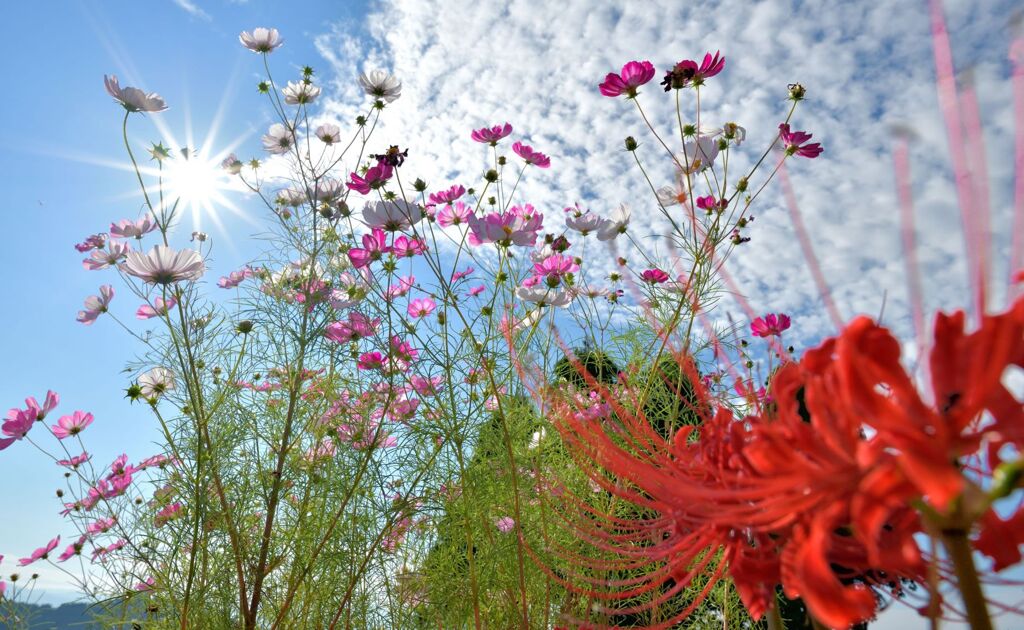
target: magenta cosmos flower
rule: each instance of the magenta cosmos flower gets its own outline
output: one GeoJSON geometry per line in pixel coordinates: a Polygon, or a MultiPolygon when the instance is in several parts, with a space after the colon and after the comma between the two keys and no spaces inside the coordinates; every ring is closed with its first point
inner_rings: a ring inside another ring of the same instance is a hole
{"type": "Polygon", "coordinates": [[[438,205],[447,204],[452,204],[466,192],[464,187],[460,185],[454,185],[448,189],[430,194],[429,199],[430,204],[438,205]]]}
{"type": "Polygon", "coordinates": [[[36,421],[36,414],[29,410],[12,409],[8,411],[5,421],[0,426],[0,447],[0,451],[4,450],[15,442],[24,438],[34,425],[36,421]]]}
{"type": "Polygon", "coordinates": [[[503,125],[497,125],[489,128],[485,127],[472,131],[471,138],[475,141],[481,143],[487,143],[495,147],[499,141],[511,134],[513,128],[507,121],[503,125]]]}
{"type": "Polygon", "coordinates": [[[647,83],[654,77],[655,69],[652,63],[648,61],[630,61],[623,66],[620,74],[611,73],[607,74],[604,82],[599,85],[601,94],[610,97],[617,97],[624,94],[630,99],[637,97],[637,88],[647,83]]]}
{"type": "Polygon", "coordinates": [[[391,249],[387,244],[385,232],[379,228],[373,228],[372,233],[363,235],[362,238],[362,248],[352,248],[346,253],[349,259],[355,269],[361,269],[382,258],[384,254],[390,253],[391,249]]]}
{"type": "Polygon", "coordinates": [[[359,312],[350,313],[348,322],[339,321],[329,324],[325,330],[325,337],[338,343],[347,343],[375,335],[381,320],[377,318],[372,319],[359,312]]]}
{"type": "Polygon", "coordinates": [[[284,39],[279,36],[279,31],[275,28],[269,28],[257,27],[250,32],[246,31],[242,31],[239,36],[239,40],[244,47],[256,53],[269,53],[279,47],[284,43],[284,39]]]}
{"type": "Polygon", "coordinates": [[[703,85],[705,79],[715,76],[723,70],[725,63],[725,58],[720,56],[717,50],[713,57],[709,51],[699,65],[695,60],[684,60],[675,65],[666,75],[661,83],[667,93],[672,89],[681,89],[689,85],[698,86],[703,85]]]}
{"type": "Polygon", "coordinates": [[[527,164],[532,164],[540,168],[548,168],[550,165],[550,158],[544,154],[533,150],[531,146],[522,144],[521,142],[515,142],[512,147],[514,152],[526,161],[527,164]]]}
{"type": "Polygon", "coordinates": [[[69,415],[63,416],[58,420],[57,424],[51,427],[54,436],[60,440],[77,435],[93,422],[93,414],[80,411],[76,411],[69,415]]]}
{"type": "Polygon", "coordinates": [[[350,174],[350,181],[346,183],[347,187],[362,194],[369,194],[371,190],[380,188],[393,176],[393,167],[384,160],[380,160],[376,166],[370,168],[366,171],[365,175],[361,176],[354,172],[350,174]]]}
{"type": "Polygon", "coordinates": [[[471,209],[462,202],[458,201],[453,205],[447,205],[438,212],[436,218],[438,224],[442,227],[448,227],[463,224],[468,222],[471,215],[473,214],[471,209]]]}
{"type": "Polygon", "coordinates": [[[53,551],[58,545],[60,541],[60,535],[51,540],[43,547],[36,549],[29,557],[19,559],[19,566],[27,566],[41,559],[47,559],[49,553],[53,551]]]}
{"type": "Polygon", "coordinates": [[[165,285],[184,280],[198,280],[205,271],[204,261],[197,251],[187,249],[178,251],[164,245],[157,245],[145,255],[129,250],[127,258],[121,267],[125,273],[139,278],[148,283],[165,285]]]}
{"type": "Polygon", "coordinates": [[[471,230],[468,236],[468,242],[475,247],[485,243],[494,243],[502,247],[514,246],[535,246],[538,231],[543,228],[543,215],[535,212],[534,208],[528,204],[523,206],[513,206],[509,211],[502,213],[490,213],[481,218],[471,214],[468,221],[471,230]]]}
{"type": "Polygon", "coordinates": [[[668,280],[669,276],[665,271],[655,268],[644,270],[641,274],[641,278],[645,283],[654,284],[659,284],[668,280]]]}
{"type": "Polygon", "coordinates": [[[807,133],[803,131],[791,131],[790,126],[786,123],[779,124],[780,136],[785,146],[785,151],[787,155],[797,155],[809,158],[814,158],[820,155],[824,151],[820,143],[804,144],[812,138],[812,134],[807,133]]]}
{"type": "Polygon", "coordinates": [[[778,314],[768,314],[763,317],[756,318],[750,325],[751,331],[756,335],[760,337],[781,336],[784,331],[790,328],[791,322],[790,318],[785,314],[780,313],[778,314]]]}
{"type": "Polygon", "coordinates": [[[114,296],[114,288],[110,285],[102,285],[100,288],[100,296],[91,295],[84,300],[85,310],[79,311],[77,321],[86,325],[90,325],[97,319],[100,314],[108,312],[109,305],[114,296]]]}

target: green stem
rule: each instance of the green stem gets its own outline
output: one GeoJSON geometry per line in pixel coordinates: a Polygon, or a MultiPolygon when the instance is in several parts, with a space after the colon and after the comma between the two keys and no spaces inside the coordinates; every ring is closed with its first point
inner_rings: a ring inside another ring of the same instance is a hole
{"type": "Polygon", "coordinates": [[[957,576],[958,586],[966,609],[968,622],[972,630],[992,630],[993,626],[988,612],[986,600],[982,591],[966,530],[962,529],[948,529],[943,532],[943,541],[955,569],[957,576]]]}

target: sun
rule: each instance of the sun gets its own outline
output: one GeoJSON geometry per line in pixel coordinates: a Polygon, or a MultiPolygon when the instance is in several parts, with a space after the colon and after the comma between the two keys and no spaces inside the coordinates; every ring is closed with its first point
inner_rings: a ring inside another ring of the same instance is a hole
{"type": "Polygon", "coordinates": [[[180,153],[164,163],[164,180],[168,195],[173,200],[180,200],[179,205],[191,209],[196,206],[202,207],[212,205],[228,186],[221,169],[214,163],[197,152],[183,149],[180,153]]]}

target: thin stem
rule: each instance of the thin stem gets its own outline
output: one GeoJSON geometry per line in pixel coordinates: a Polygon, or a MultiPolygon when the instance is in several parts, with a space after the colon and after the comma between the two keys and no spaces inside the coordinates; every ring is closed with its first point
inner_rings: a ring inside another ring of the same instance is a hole
{"type": "Polygon", "coordinates": [[[966,609],[968,622],[972,630],[989,630],[993,628],[987,607],[987,603],[981,588],[979,577],[975,565],[966,530],[957,528],[943,531],[942,535],[944,544],[956,571],[959,590],[966,609]]]}

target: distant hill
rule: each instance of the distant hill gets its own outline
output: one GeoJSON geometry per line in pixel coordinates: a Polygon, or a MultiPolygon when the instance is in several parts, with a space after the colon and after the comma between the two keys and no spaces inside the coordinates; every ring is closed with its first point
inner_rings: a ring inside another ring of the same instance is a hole
{"type": "MultiPolygon", "coordinates": [[[[103,626],[97,622],[92,621],[93,615],[88,610],[88,605],[83,603],[69,603],[54,607],[50,605],[40,605],[19,603],[15,606],[18,617],[29,622],[28,628],[32,630],[103,630],[103,626]]],[[[0,618],[0,630],[7,630],[11,628],[25,628],[21,625],[12,626],[4,623],[0,618]]]]}

